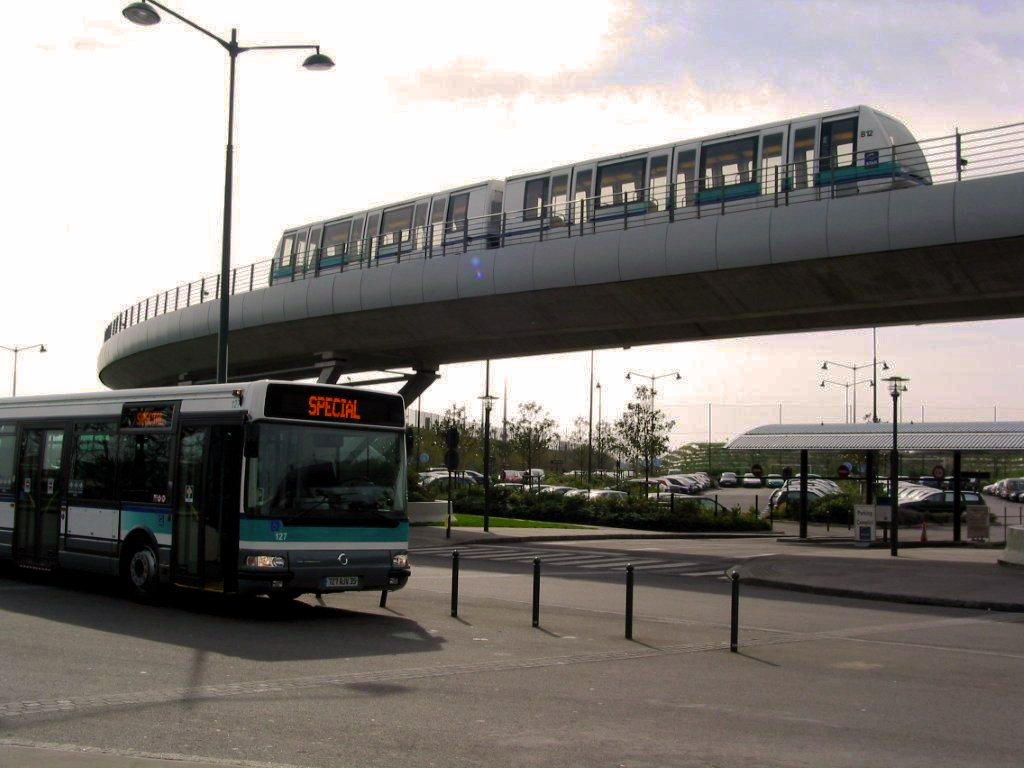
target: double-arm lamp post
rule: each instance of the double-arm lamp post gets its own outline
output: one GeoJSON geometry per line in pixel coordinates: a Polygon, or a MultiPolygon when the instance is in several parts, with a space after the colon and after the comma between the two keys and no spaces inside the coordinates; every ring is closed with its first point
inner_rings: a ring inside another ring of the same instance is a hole
{"type": "MultiPolygon", "coordinates": [[[[848,383],[844,383],[827,380],[823,380],[819,386],[824,387],[829,384],[853,388],[853,422],[857,421],[856,389],[857,385],[865,382],[877,392],[877,373],[880,365],[882,371],[887,371],[890,367],[888,361],[876,361],[861,363],[847,364],[829,360],[824,360],[819,369],[825,371],[829,370],[829,366],[834,366],[852,371],[853,381],[848,383]],[[872,371],[872,379],[858,379],[858,372],[869,367],[872,371]]],[[[872,421],[877,423],[877,393],[873,397],[872,421]]]]}
{"type": "MultiPolygon", "coordinates": [[[[672,377],[676,380],[682,380],[680,373],[676,370],[656,375],[643,373],[631,369],[626,373],[625,378],[628,382],[634,376],[650,381],[650,427],[647,444],[647,450],[651,450],[653,443],[653,439],[655,419],[654,405],[655,393],[654,385],[656,380],[661,378],[672,377]]],[[[645,499],[648,491],[649,475],[649,469],[655,457],[648,455],[648,459],[645,463],[645,484],[644,489],[645,499]]]]}
{"type": "Polygon", "coordinates": [[[320,71],[333,68],[335,62],[321,52],[318,44],[290,45],[242,46],[237,43],[237,29],[232,29],[230,42],[224,39],[154,0],[145,0],[127,5],[122,12],[123,16],[133,23],[143,26],[153,26],[162,20],[153,5],[219,43],[227,52],[230,59],[228,121],[225,172],[221,272],[219,281],[220,305],[216,381],[221,384],[227,381],[229,303],[230,287],[228,283],[230,270],[231,220],[233,164],[233,130],[235,63],[239,54],[249,51],[299,50],[306,49],[316,51],[304,60],[302,66],[307,70],[320,71]]]}
{"type": "Polygon", "coordinates": [[[893,440],[890,463],[890,534],[891,556],[898,556],[898,492],[899,458],[897,438],[898,420],[898,400],[901,394],[907,391],[910,379],[898,376],[893,376],[883,380],[888,386],[893,401],[893,416],[892,420],[893,428],[893,440]]]}
{"type": "Polygon", "coordinates": [[[0,349],[2,349],[12,353],[13,359],[13,369],[11,397],[16,396],[17,373],[18,356],[22,352],[34,349],[38,349],[40,353],[46,353],[47,351],[45,344],[34,344],[32,345],[21,346],[17,345],[11,346],[0,345],[0,349]]]}
{"type": "Polygon", "coordinates": [[[819,385],[822,389],[829,385],[845,388],[845,412],[844,423],[848,423],[852,421],[856,422],[856,391],[855,387],[859,384],[864,383],[871,387],[873,383],[870,379],[853,382],[842,382],[826,379],[822,379],[819,385]],[[849,400],[850,387],[854,387],[854,412],[851,416],[849,400]]]}

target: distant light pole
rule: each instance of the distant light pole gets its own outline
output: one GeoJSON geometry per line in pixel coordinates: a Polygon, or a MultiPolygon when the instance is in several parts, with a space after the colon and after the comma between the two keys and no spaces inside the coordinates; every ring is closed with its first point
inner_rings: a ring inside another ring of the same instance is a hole
{"type": "Polygon", "coordinates": [[[598,422],[597,429],[598,433],[599,467],[599,471],[603,471],[604,455],[604,444],[602,438],[602,412],[603,390],[600,380],[594,385],[598,392],[598,422]]]}
{"type": "Polygon", "coordinates": [[[34,344],[32,345],[21,346],[17,345],[11,346],[0,345],[0,349],[11,352],[13,357],[13,368],[11,396],[16,397],[17,372],[18,355],[22,352],[34,349],[38,349],[40,354],[48,352],[45,344],[34,344]]]}
{"type": "Polygon", "coordinates": [[[588,448],[587,471],[587,486],[588,490],[592,488],[593,448],[593,406],[594,384],[594,350],[591,350],[590,357],[589,409],[588,418],[588,448]]]}
{"type": "Polygon", "coordinates": [[[288,50],[309,49],[316,50],[303,61],[302,66],[308,70],[321,71],[333,68],[335,63],[327,56],[320,53],[320,46],[315,44],[290,45],[240,46],[237,41],[237,29],[231,29],[231,40],[227,41],[199,25],[154,0],[141,0],[123,8],[122,15],[133,23],[143,26],[153,26],[161,21],[160,15],[150,6],[155,6],[219,43],[227,52],[230,58],[229,95],[224,193],[221,271],[219,280],[220,302],[220,313],[218,330],[217,383],[227,382],[227,345],[230,289],[228,285],[230,269],[233,149],[234,93],[236,57],[242,52],[257,50],[288,50]]]}
{"type": "MultiPolygon", "coordinates": [[[[845,391],[844,423],[849,423],[851,420],[856,421],[856,414],[851,415],[849,399],[849,392],[851,387],[854,387],[854,400],[856,400],[856,394],[855,383],[851,382],[840,382],[832,380],[824,379],[820,381],[819,387],[824,389],[828,385],[843,387],[845,391]]],[[[856,384],[866,383],[870,387],[872,383],[871,380],[862,380],[856,384]]]]}
{"type": "MultiPolygon", "coordinates": [[[[636,376],[650,381],[650,407],[651,411],[650,420],[650,431],[648,437],[648,449],[653,439],[654,425],[654,402],[655,394],[654,384],[657,379],[673,376],[675,380],[683,379],[677,369],[669,372],[655,375],[651,374],[645,374],[631,369],[626,373],[625,378],[628,382],[631,380],[631,376],[636,376]]],[[[645,483],[644,490],[645,498],[648,491],[649,475],[649,468],[655,457],[651,456],[648,461],[645,461],[645,483]]]]}
{"type": "MultiPolygon", "coordinates": [[[[826,372],[830,365],[846,369],[852,371],[853,380],[850,386],[854,387],[853,404],[853,414],[857,414],[856,397],[856,386],[861,383],[868,382],[871,387],[877,390],[877,374],[879,364],[883,372],[890,369],[889,361],[880,361],[874,360],[870,362],[849,364],[828,360],[824,360],[819,369],[826,372]],[[871,367],[873,377],[869,380],[858,380],[858,371],[871,367]]],[[[878,423],[877,410],[877,394],[873,398],[873,404],[872,421],[878,423]]],[[[840,382],[832,382],[838,384],[840,382]]]]}
{"type": "Polygon", "coordinates": [[[491,499],[490,474],[490,416],[493,403],[498,399],[490,394],[490,361],[486,360],[486,373],[485,394],[481,397],[484,407],[483,465],[484,483],[484,505],[483,528],[485,532],[489,530],[490,503],[491,499]]]}
{"type": "Polygon", "coordinates": [[[893,440],[890,464],[890,502],[891,506],[890,515],[890,534],[891,556],[898,556],[898,492],[899,460],[897,436],[898,422],[897,406],[900,395],[908,389],[909,378],[893,376],[883,380],[888,384],[893,403],[893,440]]]}

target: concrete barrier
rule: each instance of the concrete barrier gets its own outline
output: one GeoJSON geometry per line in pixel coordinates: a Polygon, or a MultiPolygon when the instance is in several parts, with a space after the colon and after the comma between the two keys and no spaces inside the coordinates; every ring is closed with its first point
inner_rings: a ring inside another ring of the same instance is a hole
{"type": "Polygon", "coordinates": [[[1011,565],[1024,567],[1024,526],[1012,526],[1007,529],[1005,550],[999,558],[999,564],[1011,565]]]}
{"type": "Polygon", "coordinates": [[[410,523],[416,523],[439,522],[444,520],[447,512],[447,501],[429,501],[427,502],[408,502],[408,514],[410,523]]]}

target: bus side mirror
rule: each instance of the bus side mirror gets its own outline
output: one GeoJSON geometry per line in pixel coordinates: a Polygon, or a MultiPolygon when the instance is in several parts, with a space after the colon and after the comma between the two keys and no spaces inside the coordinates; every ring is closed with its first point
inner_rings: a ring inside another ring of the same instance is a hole
{"type": "Polygon", "coordinates": [[[259,429],[258,425],[249,425],[246,433],[243,451],[244,457],[249,459],[258,458],[259,454],[259,429]]]}
{"type": "Polygon", "coordinates": [[[407,427],[405,437],[407,457],[413,454],[415,447],[415,439],[414,432],[412,427],[407,427]]]}

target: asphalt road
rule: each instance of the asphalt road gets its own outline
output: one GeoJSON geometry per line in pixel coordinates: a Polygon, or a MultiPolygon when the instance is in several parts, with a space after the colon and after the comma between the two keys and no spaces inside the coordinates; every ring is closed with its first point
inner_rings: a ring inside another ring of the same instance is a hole
{"type": "Polygon", "coordinates": [[[713,571],[780,545],[761,541],[654,541],[509,544],[503,552],[463,552],[459,618],[449,616],[450,572],[445,552],[415,552],[413,580],[382,609],[372,593],[328,597],[324,608],[309,600],[278,608],[265,600],[239,605],[207,595],[178,595],[162,606],[143,606],[125,600],[105,579],[0,577],[0,765],[157,765],[143,757],[163,754],[170,764],[333,766],[863,766],[1019,766],[1019,726],[1024,697],[1024,616],[833,599],[746,586],[741,598],[741,654],[728,653],[729,585],[713,571]],[[624,640],[622,559],[652,561],[637,572],[635,641],[624,640]],[[530,624],[531,554],[544,557],[540,629],[530,624]]]}

